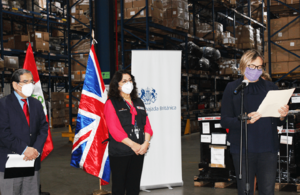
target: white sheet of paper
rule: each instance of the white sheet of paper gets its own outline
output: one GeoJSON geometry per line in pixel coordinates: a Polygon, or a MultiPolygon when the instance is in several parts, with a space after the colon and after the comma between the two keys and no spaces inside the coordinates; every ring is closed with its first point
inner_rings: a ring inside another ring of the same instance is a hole
{"type": "Polygon", "coordinates": [[[287,144],[288,142],[288,145],[292,145],[292,136],[285,136],[281,135],[280,142],[280,144],[287,144]]]}
{"type": "Polygon", "coordinates": [[[212,142],[210,143],[215,144],[219,144],[226,145],[226,134],[213,133],[212,136],[212,142]]]}
{"type": "Polygon", "coordinates": [[[260,105],[257,111],[258,112],[263,115],[261,116],[263,117],[280,117],[280,115],[278,111],[281,107],[287,104],[293,93],[295,89],[294,87],[293,89],[281,90],[270,90],[267,94],[263,101],[260,105]]]}
{"type": "Polygon", "coordinates": [[[9,158],[6,163],[6,168],[23,167],[34,167],[34,164],[35,160],[27,161],[23,160],[23,159],[25,155],[11,154],[8,155],[9,158]]]}
{"type": "Polygon", "coordinates": [[[211,135],[201,135],[201,139],[200,142],[203,143],[211,143],[211,135]]]}
{"type": "Polygon", "coordinates": [[[225,157],[224,153],[225,155],[224,149],[217,149],[213,147],[211,147],[211,164],[219,164],[224,165],[225,163],[225,157]]]}
{"type": "Polygon", "coordinates": [[[291,100],[292,103],[300,103],[300,97],[292,97],[291,100]]]}
{"type": "Polygon", "coordinates": [[[216,128],[222,128],[221,124],[219,123],[215,123],[214,126],[216,128]]]}
{"type": "Polygon", "coordinates": [[[206,134],[210,134],[210,127],[209,122],[203,122],[202,125],[202,133],[206,134]]]}

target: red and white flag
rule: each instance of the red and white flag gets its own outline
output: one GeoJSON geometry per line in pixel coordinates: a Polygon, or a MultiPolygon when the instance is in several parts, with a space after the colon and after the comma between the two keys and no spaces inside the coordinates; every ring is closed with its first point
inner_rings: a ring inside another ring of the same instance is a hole
{"type": "MultiPolygon", "coordinates": [[[[42,103],[43,107],[47,122],[49,122],[47,114],[47,110],[43,93],[39,76],[36,65],[32,49],[30,42],[29,45],[27,49],[26,55],[23,67],[23,69],[26,69],[32,72],[34,83],[35,81],[34,90],[32,96],[33,97],[37,99],[42,103]]],[[[46,158],[53,149],[53,143],[51,134],[49,125],[48,128],[48,136],[44,145],[43,152],[42,151],[41,161],[46,158]]]]}

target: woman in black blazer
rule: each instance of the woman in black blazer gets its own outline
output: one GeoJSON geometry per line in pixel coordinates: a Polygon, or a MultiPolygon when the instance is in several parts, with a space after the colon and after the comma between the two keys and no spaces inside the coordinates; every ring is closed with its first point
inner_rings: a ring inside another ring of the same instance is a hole
{"type": "MultiPolygon", "coordinates": [[[[277,155],[279,148],[279,143],[277,131],[277,126],[283,124],[289,108],[286,104],[278,111],[281,115],[280,118],[268,117],[261,118],[261,114],[256,111],[270,89],[271,90],[275,90],[279,89],[276,85],[269,81],[264,80],[260,77],[264,71],[263,57],[257,50],[250,50],[245,52],[240,61],[240,66],[239,68],[243,77],[230,83],[226,87],[222,100],[221,119],[221,124],[223,128],[229,128],[228,140],[230,143],[230,151],[232,155],[236,173],[237,176],[239,172],[240,133],[240,120],[238,119],[241,109],[241,95],[240,91],[237,95],[233,93],[237,86],[244,80],[248,80],[249,84],[244,90],[244,112],[250,113],[248,115],[252,119],[247,121],[248,127],[248,149],[249,171],[250,194],[253,194],[254,178],[256,174],[258,183],[260,195],[269,195],[274,194],[275,181],[276,177],[277,155]]],[[[242,174],[243,176],[241,180],[237,177],[238,191],[238,195],[244,195],[245,193],[246,178],[245,159],[245,145],[243,145],[243,157],[242,174]]],[[[246,143],[244,139],[242,143],[246,143]]]]}

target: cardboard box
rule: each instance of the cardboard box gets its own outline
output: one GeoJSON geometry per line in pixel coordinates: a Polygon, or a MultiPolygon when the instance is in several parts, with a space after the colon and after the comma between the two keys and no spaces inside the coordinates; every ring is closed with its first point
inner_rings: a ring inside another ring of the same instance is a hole
{"type": "MultiPolygon", "coordinates": [[[[146,1],[144,0],[133,0],[133,8],[145,7],[146,5],[146,1]]],[[[147,1],[150,2],[151,2],[151,0],[147,1]]]]}
{"type": "Polygon", "coordinates": [[[271,64],[272,68],[272,71],[271,69],[272,74],[274,74],[287,73],[289,71],[288,62],[281,62],[279,63],[275,62],[277,63],[273,63],[271,64]]]}
{"type": "Polygon", "coordinates": [[[16,35],[14,36],[15,44],[14,48],[17,49],[22,50],[26,50],[28,45],[27,45],[29,40],[29,36],[27,35],[16,35]]]}
{"type": "MultiPolygon", "coordinates": [[[[288,68],[289,68],[288,72],[293,70],[295,68],[300,65],[300,59],[299,61],[289,62],[288,63],[288,68]]],[[[292,72],[294,73],[300,73],[300,68],[297,68],[297,69],[292,72]]]]}
{"type": "Polygon", "coordinates": [[[47,32],[36,31],[34,32],[30,32],[30,42],[49,42],[49,33],[47,32]]]}
{"type": "Polygon", "coordinates": [[[84,15],[80,15],[79,19],[80,21],[81,22],[85,24],[87,24],[91,21],[84,15]]]}
{"type": "MultiPolygon", "coordinates": [[[[299,47],[300,49],[300,43],[299,39],[294,39],[296,40],[290,40],[276,41],[275,43],[279,45],[288,50],[294,51],[296,50],[300,50],[299,47]]],[[[273,43],[272,46],[271,50],[274,50],[273,43]]],[[[266,46],[265,48],[267,48],[266,46]]]]}
{"type": "Polygon", "coordinates": [[[248,43],[242,43],[242,49],[254,49],[255,48],[255,44],[250,42],[248,43]]]}
{"type": "Polygon", "coordinates": [[[65,110],[63,109],[59,110],[55,109],[53,109],[52,113],[52,117],[55,118],[60,118],[65,117],[65,110]]]}
{"type": "Polygon", "coordinates": [[[78,15],[74,15],[71,17],[71,25],[79,24],[79,22],[77,20],[80,20],[80,15],[78,14],[78,15]],[[74,19],[74,18],[76,18],[74,19]],[[76,20],[76,19],[78,19],[76,20]]]}
{"type": "Polygon", "coordinates": [[[15,44],[14,37],[13,35],[4,35],[3,38],[3,47],[6,48],[14,49],[15,44]]]}
{"type": "Polygon", "coordinates": [[[87,71],[81,71],[81,81],[84,81],[85,80],[86,72],[87,71]]]}
{"type": "MultiPolygon", "coordinates": [[[[78,114],[78,107],[75,106],[71,108],[71,113],[74,114],[78,114]]],[[[68,118],[69,114],[69,108],[65,108],[65,116],[67,116],[68,118]]]]}
{"type": "Polygon", "coordinates": [[[19,58],[15,56],[4,56],[4,66],[8,68],[12,68],[17,69],[19,68],[19,58]]]}
{"type": "Polygon", "coordinates": [[[52,118],[52,125],[55,126],[64,125],[64,120],[63,122],[64,118],[52,118]]]}
{"type": "MultiPolygon", "coordinates": [[[[72,92],[72,96],[75,96],[73,97],[74,101],[76,97],[79,101],[81,97],[81,92],[72,92]]],[[[64,93],[64,99],[67,100],[69,99],[69,93],[64,93]]]]}
{"type": "Polygon", "coordinates": [[[137,8],[127,8],[126,10],[126,14],[125,18],[128,19],[134,16],[139,10],[139,8],[135,7],[137,8]]]}
{"type": "Polygon", "coordinates": [[[157,8],[153,8],[153,10],[151,7],[151,14],[152,18],[154,18],[158,20],[163,20],[163,15],[164,17],[163,10],[157,8]]]}
{"type": "MultiPolygon", "coordinates": [[[[277,61],[276,54],[276,50],[274,53],[272,50],[271,55],[271,62],[276,62],[277,61]]],[[[264,53],[264,61],[265,63],[269,62],[268,56],[268,52],[266,50],[264,53]]]]}
{"type": "Polygon", "coordinates": [[[88,5],[80,5],[79,10],[79,14],[84,14],[84,12],[88,11],[90,6],[88,5]]]}
{"type": "MultiPolygon", "coordinates": [[[[273,19],[271,21],[271,30],[272,28],[271,33],[273,34],[279,30],[288,23],[288,17],[281,17],[283,18],[273,19]]],[[[284,28],[284,29],[273,36],[272,39],[273,40],[277,41],[278,40],[287,40],[289,36],[289,28],[287,27],[288,28],[284,28]]]]}
{"type": "Polygon", "coordinates": [[[31,45],[34,51],[38,51],[49,52],[50,50],[49,46],[49,42],[41,41],[43,42],[37,41],[39,42],[31,42],[31,45]]]}
{"type": "Polygon", "coordinates": [[[59,101],[64,99],[64,92],[53,92],[52,91],[51,96],[52,101],[59,101]]]}
{"type": "MultiPolygon", "coordinates": [[[[124,8],[132,8],[133,6],[133,0],[125,0],[123,3],[124,8]]],[[[119,4],[119,3],[118,2],[118,4],[119,4]]]]}
{"type": "MultiPolygon", "coordinates": [[[[289,54],[289,60],[287,60],[291,62],[295,61],[299,61],[300,59],[300,58],[296,57],[298,56],[294,56],[294,55],[289,53],[288,56],[289,54]]],[[[297,54],[299,57],[300,55],[300,51],[293,51],[293,53],[297,54]]]]}
{"type": "MultiPolygon", "coordinates": [[[[288,32],[288,38],[291,39],[295,39],[300,38],[300,19],[297,19],[297,20],[290,24],[287,28],[289,29],[288,32]]],[[[290,22],[294,20],[297,16],[289,16],[288,18],[288,22],[290,22]]]]}
{"type": "Polygon", "coordinates": [[[71,76],[71,80],[74,81],[81,81],[81,71],[72,71],[71,76]]]}
{"type": "Polygon", "coordinates": [[[64,100],[60,100],[58,101],[51,101],[51,109],[53,109],[60,110],[65,108],[64,100]]]}
{"type": "MultiPolygon", "coordinates": [[[[289,61],[289,53],[284,50],[280,49],[282,48],[277,47],[276,50],[276,55],[275,55],[276,57],[276,62],[285,62],[289,61]]],[[[275,51],[273,52],[275,53],[275,51]]]]}
{"type": "MultiPolygon", "coordinates": [[[[63,29],[59,30],[57,29],[53,29],[52,32],[52,37],[63,37],[64,36],[64,32],[63,29]]],[[[55,28],[59,28],[61,27],[57,27],[55,28]]]]}

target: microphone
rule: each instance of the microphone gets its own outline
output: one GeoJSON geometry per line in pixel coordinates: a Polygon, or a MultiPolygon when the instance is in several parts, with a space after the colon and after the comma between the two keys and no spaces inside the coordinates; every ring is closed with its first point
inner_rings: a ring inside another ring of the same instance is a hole
{"type": "Polygon", "coordinates": [[[235,95],[238,94],[241,89],[247,86],[248,86],[249,82],[248,80],[243,80],[241,84],[234,90],[234,93],[235,95]]]}

